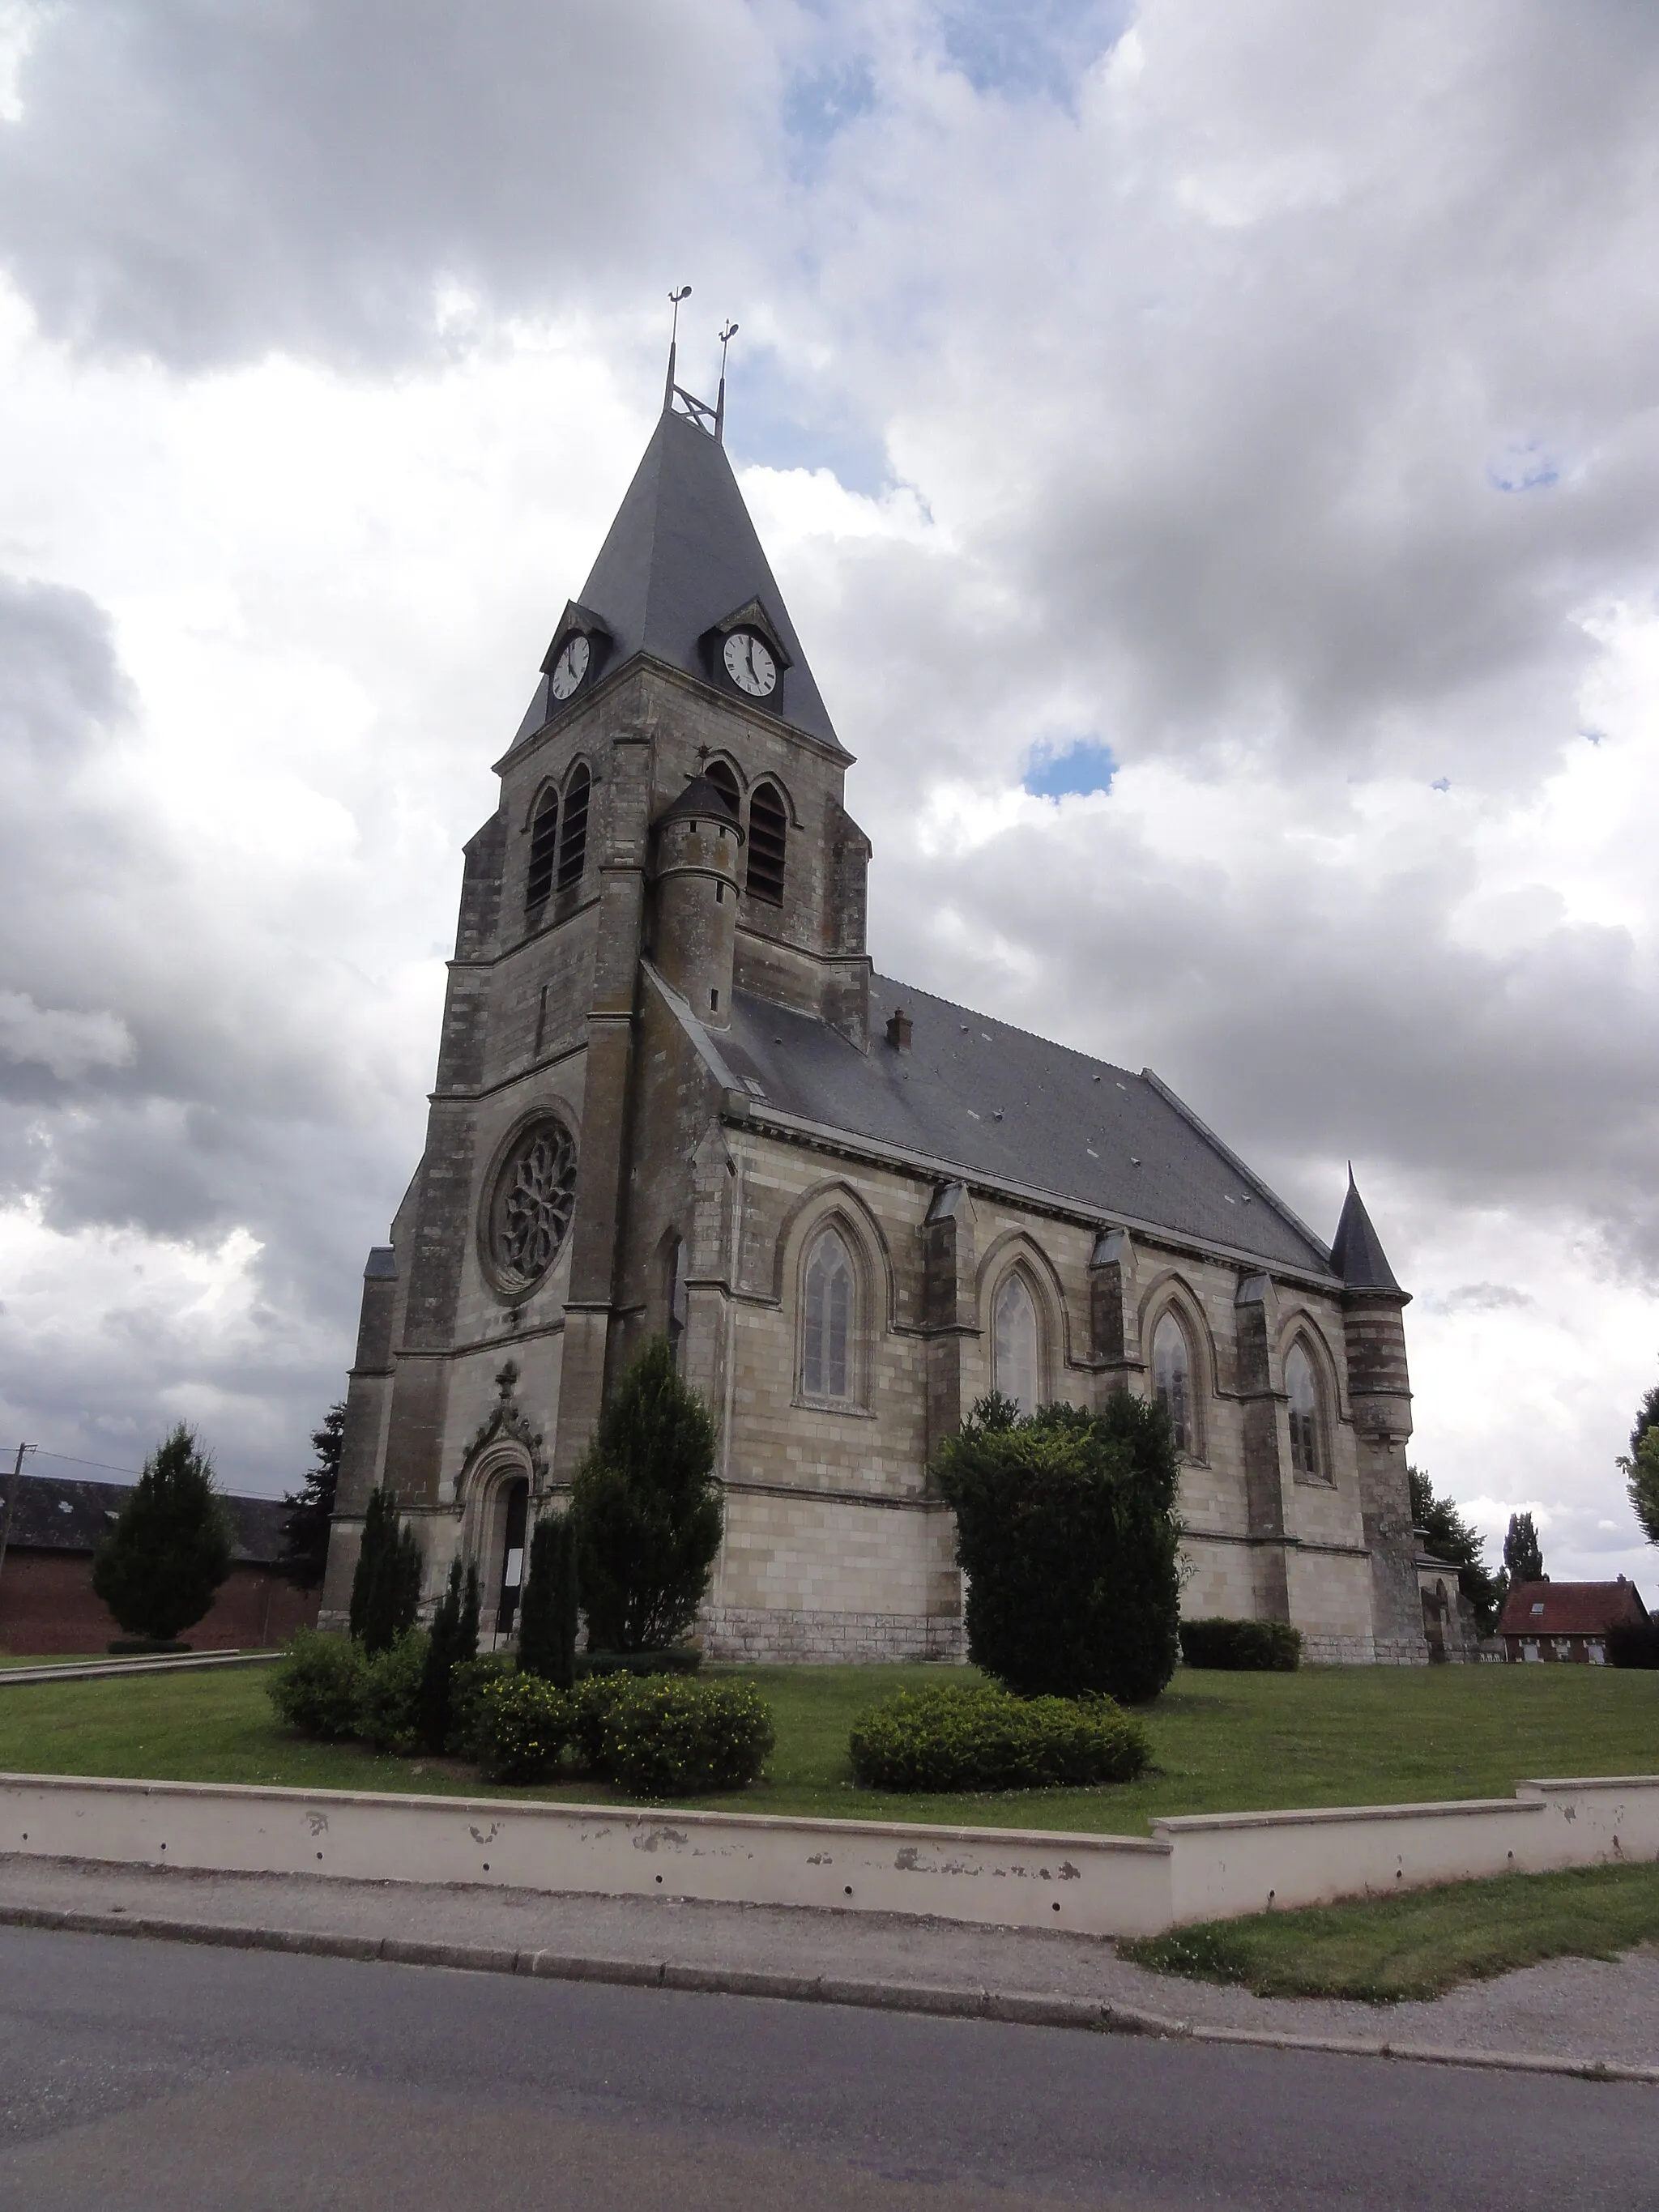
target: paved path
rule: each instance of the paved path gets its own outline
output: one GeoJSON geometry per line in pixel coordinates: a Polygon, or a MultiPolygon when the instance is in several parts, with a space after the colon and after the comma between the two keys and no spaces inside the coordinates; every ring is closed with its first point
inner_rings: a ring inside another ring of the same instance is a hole
{"type": "Polygon", "coordinates": [[[133,1868],[0,1854],[0,1916],[73,1912],[216,1929],[278,1931],[362,1947],[417,1943],[477,1953],[477,1964],[522,1971],[534,1954],[548,1954],[544,1972],[662,1981],[739,1991],[799,1982],[803,1995],[842,1993],[866,2004],[921,2005],[972,2011],[981,1992],[1030,2002],[1021,2016],[1042,2018],[1042,2000],[1071,2001],[1080,2019],[1100,2008],[1235,2034],[1332,2039],[1469,2055],[1494,2054],[1659,2070],[1659,1950],[1648,1946],[1614,1963],[1565,1960],[1458,1990],[1434,2002],[1389,2006],[1256,1998],[1248,1992],[1154,1975],[1128,1964],[1101,1939],[884,1916],[637,1899],[606,1899],[502,1890],[133,1868]]]}
{"type": "Polygon", "coordinates": [[[0,1928],[0,2207],[46,2212],[108,2206],[127,2212],[400,2211],[705,2212],[998,2212],[1085,2205],[1129,2212],[1431,2212],[1501,2203],[1506,2212],[1627,2212],[1652,2202],[1655,2092],[1643,2087],[869,2012],[0,1928]]]}

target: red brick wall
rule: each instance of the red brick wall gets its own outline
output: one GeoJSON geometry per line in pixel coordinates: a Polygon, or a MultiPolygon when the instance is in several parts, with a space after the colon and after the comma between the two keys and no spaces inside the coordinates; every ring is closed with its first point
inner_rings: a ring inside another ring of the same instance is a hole
{"type": "MultiPolygon", "coordinates": [[[[9,1547],[0,1568],[0,1650],[14,1655],[99,1654],[124,1632],[91,1589],[91,1558],[87,1554],[31,1551],[9,1547]]],[[[314,1623],[319,1593],[301,1591],[268,1568],[240,1562],[233,1566],[206,1617],[181,1638],[197,1649],[268,1646],[282,1643],[296,1627],[314,1623]]]]}

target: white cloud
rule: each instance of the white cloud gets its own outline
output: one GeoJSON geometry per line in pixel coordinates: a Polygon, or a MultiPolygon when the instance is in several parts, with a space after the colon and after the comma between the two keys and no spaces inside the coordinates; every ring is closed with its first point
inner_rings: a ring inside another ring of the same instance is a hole
{"type": "Polygon", "coordinates": [[[70,1080],[95,1067],[125,1066],[135,1057],[135,1044],[123,1021],[107,1012],[79,1012],[39,1008],[27,994],[0,990],[0,1056],[17,1062],[37,1061],[57,1077],[70,1080]]]}

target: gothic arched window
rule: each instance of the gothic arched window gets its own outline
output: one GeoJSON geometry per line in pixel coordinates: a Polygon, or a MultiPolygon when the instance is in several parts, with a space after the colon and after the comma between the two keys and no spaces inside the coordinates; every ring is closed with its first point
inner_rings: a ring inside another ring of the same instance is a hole
{"type": "Polygon", "coordinates": [[[1294,1473],[1316,1478],[1322,1474],[1317,1382],[1314,1365],[1304,1344],[1298,1340],[1292,1347],[1285,1361],[1285,1377],[1288,1401],[1291,1466],[1294,1473]]]}
{"type": "Polygon", "coordinates": [[[854,1395],[853,1366],[855,1279],[851,1256],[841,1235],[832,1226],[821,1231],[809,1251],[804,1278],[801,1384],[803,1395],[821,1400],[846,1401],[854,1395]]]}
{"type": "Polygon", "coordinates": [[[591,784],[591,774],[585,764],[578,763],[566,787],[563,830],[559,841],[557,888],[562,892],[580,884],[585,866],[591,784]]]}
{"type": "Polygon", "coordinates": [[[550,790],[538,802],[532,823],[526,899],[526,917],[532,924],[538,921],[552,890],[556,855],[559,810],[556,794],[550,790]]]}
{"type": "Polygon", "coordinates": [[[1155,1396],[1168,1414],[1176,1450],[1188,1453],[1194,1449],[1194,1436],[1190,1355],[1186,1333],[1173,1312],[1166,1312],[1158,1323],[1153,1337],[1153,1371],[1155,1396]]]}
{"type": "Polygon", "coordinates": [[[1040,1332],[1036,1303],[1029,1285],[1019,1273],[1008,1274],[997,1291],[994,1310],[993,1378],[994,1390],[1014,1403],[1023,1416],[1035,1412],[1041,1395],[1040,1332]]]}
{"type": "Polygon", "coordinates": [[[749,896],[778,906],[783,903],[787,848],[787,820],[783,799],[775,785],[764,781],[757,786],[750,799],[746,888],[749,896]]]}

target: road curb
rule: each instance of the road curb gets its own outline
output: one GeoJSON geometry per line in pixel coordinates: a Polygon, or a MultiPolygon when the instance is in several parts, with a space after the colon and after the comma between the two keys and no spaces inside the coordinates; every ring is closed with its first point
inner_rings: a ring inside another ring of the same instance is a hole
{"type": "Polygon", "coordinates": [[[0,1904],[0,1926],[86,1933],[553,1979],[835,2005],[874,2010],[1220,2044],[1659,2086],[1659,2067],[1538,2054],[1467,2050],[1376,2039],[1305,2035],[1266,2029],[1213,2026],[1085,1998],[792,1974],[781,1972],[606,1958],[560,1953],[169,1918],[139,1913],[0,1904]]]}

